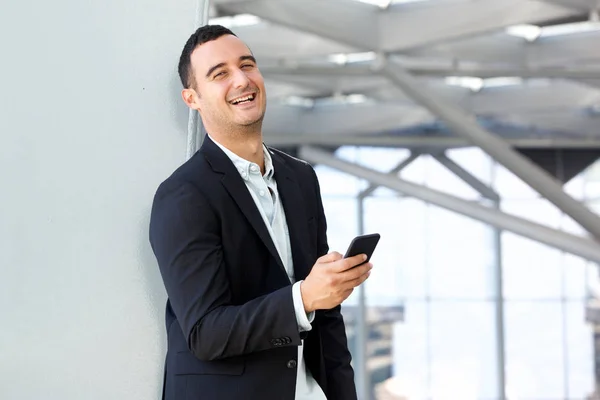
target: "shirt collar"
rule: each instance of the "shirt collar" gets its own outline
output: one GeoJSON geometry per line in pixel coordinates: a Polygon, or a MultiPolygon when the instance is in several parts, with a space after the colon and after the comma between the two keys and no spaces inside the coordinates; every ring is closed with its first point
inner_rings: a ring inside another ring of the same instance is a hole
{"type": "MultiPolygon", "coordinates": [[[[260,167],[255,163],[249,161],[239,156],[216,141],[209,135],[207,136],[228,156],[244,180],[250,180],[250,174],[256,171],[260,171],[260,167]]],[[[274,168],[271,156],[269,151],[263,143],[263,148],[265,171],[264,178],[271,180],[274,174],[274,168]]]]}

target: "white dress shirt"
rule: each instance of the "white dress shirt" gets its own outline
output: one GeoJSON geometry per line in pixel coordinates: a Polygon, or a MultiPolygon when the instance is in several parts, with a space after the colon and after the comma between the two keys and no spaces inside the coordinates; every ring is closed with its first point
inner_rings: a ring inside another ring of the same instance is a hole
{"type": "MultiPolygon", "coordinates": [[[[309,315],[305,312],[301,296],[300,287],[301,281],[295,282],[291,247],[288,228],[284,211],[277,189],[277,185],[274,177],[274,168],[270,153],[263,144],[265,172],[262,176],[258,164],[253,163],[238,156],[211,138],[224,152],[231,160],[243,179],[262,217],[280,256],[292,285],[293,302],[299,331],[308,331],[312,328],[311,323],[314,318],[314,312],[309,315]]],[[[306,367],[303,355],[303,343],[298,348],[297,379],[295,400],[326,400],[326,396],[306,367]]]]}

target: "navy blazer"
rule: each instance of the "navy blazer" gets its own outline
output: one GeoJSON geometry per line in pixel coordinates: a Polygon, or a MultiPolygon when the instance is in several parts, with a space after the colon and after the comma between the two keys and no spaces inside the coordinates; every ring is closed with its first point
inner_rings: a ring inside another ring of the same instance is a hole
{"type": "MultiPolygon", "coordinates": [[[[157,260],[167,293],[166,324],[168,343],[164,375],[163,400],[294,400],[298,346],[301,340],[293,305],[291,285],[275,246],[248,189],[231,161],[207,135],[201,149],[161,184],[154,197],[149,231],[151,245],[157,260]]],[[[289,232],[296,280],[304,279],[317,259],[328,252],[326,224],[317,176],[309,164],[269,147],[274,167],[274,174],[285,211],[289,232]]],[[[329,310],[317,310],[310,332],[303,332],[305,361],[307,366],[329,400],[353,400],[357,398],[343,319],[339,307],[329,310]]]]}

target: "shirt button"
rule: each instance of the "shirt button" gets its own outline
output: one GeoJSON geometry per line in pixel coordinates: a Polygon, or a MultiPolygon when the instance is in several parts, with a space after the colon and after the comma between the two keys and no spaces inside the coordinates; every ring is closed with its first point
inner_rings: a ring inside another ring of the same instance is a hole
{"type": "Polygon", "coordinates": [[[251,168],[252,173],[253,172],[257,172],[258,170],[258,168],[257,167],[253,165],[251,168]]]}
{"type": "Polygon", "coordinates": [[[287,363],[287,367],[291,369],[296,368],[297,364],[298,363],[294,360],[289,360],[287,363]]]}
{"type": "Polygon", "coordinates": [[[265,191],[263,190],[262,190],[259,192],[260,196],[264,196],[265,195],[265,191]]]}

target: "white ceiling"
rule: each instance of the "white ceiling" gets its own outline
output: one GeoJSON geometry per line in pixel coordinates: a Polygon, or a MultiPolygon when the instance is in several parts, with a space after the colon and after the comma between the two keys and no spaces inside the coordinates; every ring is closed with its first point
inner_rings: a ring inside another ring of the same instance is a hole
{"type": "MultiPolygon", "coordinates": [[[[438,0],[396,1],[369,0],[212,0],[210,22],[227,25],[248,44],[257,57],[267,83],[269,103],[264,134],[278,143],[308,143],[315,137],[326,138],[333,144],[356,143],[356,135],[382,138],[403,136],[422,137],[430,145],[432,135],[453,135],[437,129],[437,119],[376,71],[382,57],[387,57],[393,66],[411,72],[422,87],[444,101],[453,103],[479,118],[493,131],[502,135],[532,139],[558,138],[600,148],[600,23],[593,9],[600,8],[600,0],[438,0]]],[[[550,141],[539,141],[541,145],[553,146],[550,141]]]]}

